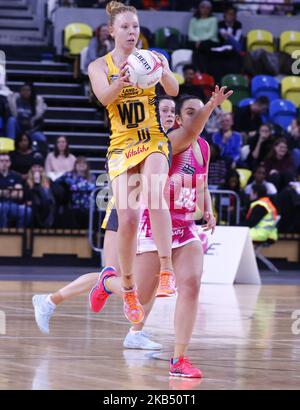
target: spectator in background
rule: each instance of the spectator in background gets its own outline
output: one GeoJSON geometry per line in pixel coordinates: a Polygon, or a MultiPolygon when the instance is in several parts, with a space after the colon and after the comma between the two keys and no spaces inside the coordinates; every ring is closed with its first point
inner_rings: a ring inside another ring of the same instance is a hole
{"type": "Polygon", "coordinates": [[[298,169],[299,166],[300,168],[300,120],[298,119],[294,119],[291,124],[288,128],[288,145],[290,150],[291,150],[295,168],[298,169]]]}
{"type": "Polygon", "coordinates": [[[14,138],[18,132],[25,132],[31,135],[32,139],[35,141],[41,141],[46,142],[46,136],[40,131],[43,123],[43,117],[47,107],[42,97],[35,94],[34,86],[26,82],[20,89],[20,93],[14,93],[8,96],[8,101],[10,110],[13,117],[11,118],[10,127],[13,127],[14,131],[14,138]]]}
{"type": "Polygon", "coordinates": [[[238,20],[237,22],[236,9],[233,7],[228,7],[224,13],[224,20],[219,22],[218,25],[219,35],[222,44],[233,46],[231,47],[239,53],[242,49],[242,25],[238,20]]]}
{"type": "Polygon", "coordinates": [[[269,124],[262,124],[259,128],[258,133],[249,139],[248,142],[250,151],[247,159],[247,163],[251,169],[256,168],[265,158],[270,151],[274,143],[274,138],[272,134],[272,126],[269,124]]]}
{"type": "Polygon", "coordinates": [[[266,180],[266,169],[263,165],[259,165],[256,169],[253,175],[253,181],[246,186],[245,191],[246,195],[250,196],[252,193],[252,187],[255,185],[261,185],[265,186],[267,195],[269,196],[273,196],[277,194],[277,190],[274,184],[271,183],[266,180]]]}
{"type": "Polygon", "coordinates": [[[262,96],[258,98],[253,103],[243,107],[238,107],[236,111],[235,116],[234,122],[236,130],[247,134],[247,133],[251,136],[255,135],[255,134],[261,125],[262,121],[261,116],[268,112],[269,104],[269,100],[266,96],[262,96]]]}
{"type": "Polygon", "coordinates": [[[22,179],[19,174],[11,170],[11,160],[9,154],[0,154],[0,228],[6,228],[15,223],[18,228],[22,228],[28,225],[31,213],[30,208],[27,208],[24,203],[24,196],[22,179]]]}
{"type": "Polygon", "coordinates": [[[6,79],[4,66],[0,65],[0,135],[5,137],[12,138],[14,137],[14,131],[13,127],[9,126],[11,123],[9,119],[11,115],[9,108],[8,101],[8,96],[13,93],[12,92],[6,85],[6,79]]]}
{"type": "Polygon", "coordinates": [[[183,71],[184,83],[179,86],[179,94],[184,94],[193,95],[199,98],[204,103],[207,101],[202,88],[201,85],[194,85],[193,82],[196,72],[195,67],[192,65],[188,64],[183,67],[183,71]]]}
{"type": "Polygon", "coordinates": [[[34,156],[32,149],[32,139],[28,134],[24,133],[19,133],[16,138],[15,143],[15,150],[11,154],[12,169],[20,174],[23,180],[26,180],[28,176],[28,173],[33,164],[34,156]]]}
{"type": "Polygon", "coordinates": [[[209,49],[218,45],[218,25],[216,17],[212,16],[212,5],[210,1],[203,0],[199,3],[198,8],[194,15],[190,21],[189,25],[188,34],[189,41],[192,42],[196,50],[203,49],[209,49]]]}
{"type": "Polygon", "coordinates": [[[74,155],[70,153],[69,145],[67,140],[65,136],[61,136],[57,138],[54,147],[54,151],[48,154],[46,159],[45,166],[45,170],[47,175],[53,180],[61,176],[65,173],[73,170],[76,159],[74,155]]]}
{"type": "Polygon", "coordinates": [[[107,24],[102,24],[96,29],[94,37],[91,40],[88,46],[88,49],[86,57],[85,66],[85,70],[87,73],[88,65],[98,58],[103,56],[110,52],[114,47],[114,43],[111,37],[109,32],[109,28],[107,24]]]}
{"type": "Polygon", "coordinates": [[[292,180],[295,174],[295,169],[292,158],[291,153],[288,148],[287,140],[283,138],[278,138],[274,143],[271,152],[265,157],[264,164],[266,168],[267,177],[268,181],[272,182],[276,187],[279,192],[286,187],[288,183],[292,180]]]}
{"type": "MultiPolygon", "coordinates": [[[[227,173],[226,177],[225,182],[221,188],[221,189],[233,191],[236,193],[240,201],[240,219],[244,219],[246,207],[247,207],[247,197],[245,193],[241,187],[239,174],[235,169],[230,169],[227,173]]],[[[229,205],[226,201],[224,212],[224,215],[227,216],[227,208],[229,213],[230,219],[230,225],[236,225],[237,201],[234,195],[229,195],[229,205]]]]}
{"type": "Polygon", "coordinates": [[[211,189],[216,189],[218,188],[225,183],[225,179],[227,171],[226,164],[224,160],[221,156],[221,151],[219,146],[215,144],[211,144],[210,147],[210,158],[208,178],[208,185],[209,185],[211,189]]]}
{"type": "Polygon", "coordinates": [[[250,197],[251,203],[248,211],[246,217],[246,224],[244,224],[250,228],[250,234],[252,241],[257,242],[264,242],[268,240],[276,241],[278,238],[278,234],[276,225],[277,221],[277,211],[274,205],[271,201],[267,196],[266,186],[259,184],[260,185],[255,184],[252,188],[252,192],[250,197]]]}
{"type": "Polygon", "coordinates": [[[227,164],[233,168],[235,168],[238,161],[239,161],[241,153],[242,139],[241,134],[233,130],[233,121],[232,114],[228,113],[224,113],[221,118],[221,128],[219,132],[215,133],[212,137],[212,142],[217,145],[218,145],[221,151],[221,157],[225,160],[227,164]]]}
{"type": "Polygon", "coordinates": [[[27,178],[25,186],[25,194],[27,205],[31,207],[33,218],[33,226],[40,228],[48,228],[52,226],[54,221],[55,202],[52,194],[50,181],[47,177],[44,170],[42,158],[35,158],[27,178]]]}
{"type": "Polygon", "coordinates": [[[88,224],[89,208],[89,200],[90,194],[95,187],[95,180],[94,176],[90,173],[90,169],[86,158],[82,157],[78,157],[75,162],[73,171],[65,174],[61,177],[59,179],[57,182],[61,183],[67,186],[70,192],[71,199],[70,204],[72,219],[72,226],[75,228],[87,228],[88,224]]]}
{"type": "Polygon", "coordinates": [[[207,134],[207,138],[210,142],[213,134],[219,131],[221,126],[221,120],[224,113],[222,109],[220,107],[216,107],[216,108],[211,115],[205,125],[205,129],[204,130],[207,134]]]}
{"type": "Polygon", "coordinates": [[[279,193],[277,197],[277,203],[281,218],[278,225],[279,232],[290,233],[300,233],[300,166],[297,170],[294,180],[289,182],[288,186],[279,193]]]}
{"type": "Polygon", "coordinates": [[[207,55],[211,49],[219,45],[218,40],[218,25],[216,17],[212,16],[212,5],[210,1],[203,0],[199,3],[198,8],[194,15],[190,21],[188,31],[188,37],[189,41],[193,44],[194,51],[193,58],[193,62],[196,67],[200,67],[202,72],[210,72],[208,62],[208,57],[207,55]]]}
{"type": "Polygon", "coordinates": [[[6,74],[4,66],[0,64],[0,95],[3,96],[7,98],[8,96],[12,94],[12,91],[6,85],[6,74]]]}
{"type": "Polygon", "coordinates": [[[1,136],[5,136],[11,139],[14,135],[12,131],[11,133],[8,126],[9,122],[10,112],[8,104],[7,99],[5,96],[0,94],[0,134],[1,136]]]}

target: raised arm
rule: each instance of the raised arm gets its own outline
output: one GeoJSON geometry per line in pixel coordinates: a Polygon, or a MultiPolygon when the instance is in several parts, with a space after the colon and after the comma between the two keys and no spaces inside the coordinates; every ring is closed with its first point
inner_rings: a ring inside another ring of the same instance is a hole
{"type": "Polygon", "coordinates": [[[91,63],[88,67],[88,73],[89,77],[92,87],[94,93],[102,105],[106,106],[110,104],[116,100],[121,91],[123,87],[130,86],[131,84],[128,80],[128,75],[126,67],[126,61],[121,65],[119,78],[115,80],[112,84],[109,84],[107,77],[107,68],[106,63],[104,57],[98,59],[91,63]]]}
{"type": "Polygon", "coordinates": [[[222,87],[220,90],[217,85],[209,101],[201,108],[194,113],[190,118],[186,119],[184,126],[177,129],[173,131],[168,134],[172,147],[173,154],[175,154],[184,151],[191,143],[202,131],[211,114],[215,108],[232,95],[233,91],[229,91],[225,93],[227,87],[222,87]]]}

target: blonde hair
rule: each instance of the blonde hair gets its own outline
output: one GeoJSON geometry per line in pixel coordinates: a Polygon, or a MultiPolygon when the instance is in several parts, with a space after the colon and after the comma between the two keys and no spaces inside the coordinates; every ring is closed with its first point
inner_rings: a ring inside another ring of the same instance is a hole
{"type": "Polygon", "coordinates": [[[135,14],[137,14],[137,9],[133,6],[128,6],[118,1],[111,1],[107,4],[106,9],[106,11],[109,16],[109,23],[111,27],[113,25],[117,15],[123,13],[127,12],[131,12],[135,14]]]}
{"type": "MultiPolygon", "coordinates": [[[[47,188],[46,189],[50,187],[50,181],[46,175],[44,169],[40,172],[41,176],[41,180],[40,184],[43,188],[47,188]]],[[[34,186],[34,174],[32,168],[31,168],[28,173],[27,183],[30,189],[32,189],[34,186]]]]}

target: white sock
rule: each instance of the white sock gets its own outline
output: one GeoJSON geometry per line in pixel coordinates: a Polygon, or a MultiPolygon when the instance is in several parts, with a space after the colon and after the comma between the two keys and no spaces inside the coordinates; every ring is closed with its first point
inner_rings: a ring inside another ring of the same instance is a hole
{"type": "Polygon", "coordinates": [[[131,328],[130,329],[130,333],[136,335],[134,334],[138,334],[142,332],[140,331],[142,330],[136,331],[131,328]]]}
{"type": "Polygon", "coordinates": [[[46,299],[46,301],[52,308],[56,308],[57,305],[53,302],[52,302],[51,298],[51,294],[49,294],[46,299]]]}

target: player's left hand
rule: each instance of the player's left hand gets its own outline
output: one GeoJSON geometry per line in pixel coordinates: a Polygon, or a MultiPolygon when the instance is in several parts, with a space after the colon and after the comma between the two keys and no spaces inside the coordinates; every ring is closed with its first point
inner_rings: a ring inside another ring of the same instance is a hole
{"type": "Polygon", "coordinates": [[[163,71],[162,75],[169,74],[170,72],[169,64],[165,56],[162,54],[154,50],[149,50],[158,57],[161,62],[163,71]]]}
{"type": "Polygon", "coordinates": [[[202,226],[202,227],[204,231],[208,231],[211,230],[211,234],[213,234],[215,230],[216,224],[216,220],[214,216],[211,212],[205,212],[203,216],[203,218],[206,222],[206,224],[202,226]]]}
{"type": "Polygon", "coordinates": [[[225,93],[227,88],[228,87],[224,86],[220,88],[219,87],[217,84],[215,87],[215,89],[210,99],[214,106],[215,107],[219,106],[220,105],[233,94],[233,91],[231,90],[226,93],[225,93]]]}

